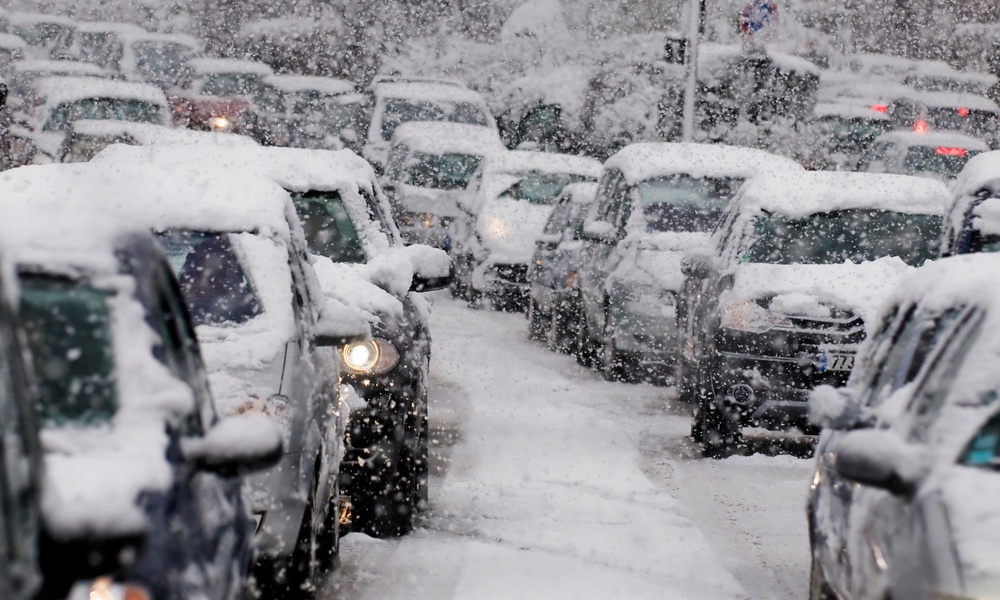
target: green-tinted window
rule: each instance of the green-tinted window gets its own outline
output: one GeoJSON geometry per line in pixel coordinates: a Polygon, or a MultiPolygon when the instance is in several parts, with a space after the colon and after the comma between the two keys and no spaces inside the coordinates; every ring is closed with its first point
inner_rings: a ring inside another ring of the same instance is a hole
{"type": "Polygon", "coordinates": [[[481,160],[481,156],[451,153],[438,155],[414,152],[404,161],[405,177],[404,183],[415,186],[438,189],[453,190],[465,189],[474,172],[478,167],[481,160]]]}
{"type": "Polygon", "coordinates": [[[113,342],[111,334],[109,300],[112,293],[72,280],[32,275],[21,275],[21,315],[34,361],[34,367],[39,389],[39,413],[43,422],[52,425],[89,425],[108,421],[117,409],[113,342]]]}
{"type": "Polygon", "coordinates": [[[160,106],[140,100],[132,100],[109,98],[88,98],[69,103],[60,104],[53,111],[49,119],[42,128],[46,131],[66,131],[73,122],[80,120],[114,120],[131,122],[161,124],[163,119],[160,106]]]}
{"type": "Polygon", "coordinates": [[[308,192],[292,194],[296,211],[302,224],[310,253],[330,258],[333,262],[352,263],[366,263],[366,256],[355,227],[338,192],[308,192]]]}
{"type": "Polygon", "coordinates": [[[507,198],[517,200],[524,200],[533,204],[546,205],[552,205],[566,186],[573,183],[593,180],[582,175],[555,173],[529,173],[498,196],[502,198],[507,198]]]}

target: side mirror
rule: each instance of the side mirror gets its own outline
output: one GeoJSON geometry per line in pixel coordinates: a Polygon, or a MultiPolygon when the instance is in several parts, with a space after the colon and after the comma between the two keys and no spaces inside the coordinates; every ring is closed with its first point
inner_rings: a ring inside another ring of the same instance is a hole
{"type": "Polygon", "coordinates": [[[251,413],[224,418],[201,438],[190,438],[182,440],[182,451],[186,460],[192,462],[200,469],[230,475],[241,475],[267,469],[275,465],[280,460],[283,451],[282,436],[277,426],[271,418],[262,414],[251,413]]]}
{"type": "Polygon", "coordinates": [[[605,244],[613,244],[618,241],[617,232],[613,224],[602,221],[591,221],[584,224],[582,235],[582,239],[593,242],[605,244]]]}
{"type": "Polygon", "coordinates": [[[898,496],[910,496],[915,492],[921,479],[928,469],[920,449],[908,443],[893,432],[886,430],[865,429],[851,432],[844,435],[836,446],[836,456],[835,467],[839,475],[854,482],[884,490],[898,496]]]}
{"type": "Polygon", "coordinates": [[[543,250],[553,250],[558,246],[562,239],[560,235],[556,234],[546,234],[542,233],[536,239],[536,248],[543,250]]]}
{"type": "Polygon", "coordinates": [[[410,287],[410,291],[422,292],[442,289],[450,285],[453,279],[453,265],[451,259],[447,253],[440,249],[421,244],[414,244],[403,248],[413,268],[413,276],[410,287]]]}
{"type": "Polygon", "coordinates": [[[313,347],[341,347],[345,344],[370,338],[371,334],[370,326],[358,309],[350,307],[332,298],[327,298],[327,302],[313,327],[311,340],[313,347]]]}
{"type": "Polygon", "coordinates": [[[835,387],[827,385],[820,385],[810,393],[808,401],[809,421],[818,427],[840,430],[847,430],[870,425],[870,414],[866,407],[862,406],[857,397],[855,389],[846,387],[835,387]]]}
{"type": "Polygon", "coordinates": [[[694,252],[684,255],[681,262],[681,271],[686,276],[695,279],[706,279],[715,271],[714,259],[711,255],[700,252],[694,252]]]}

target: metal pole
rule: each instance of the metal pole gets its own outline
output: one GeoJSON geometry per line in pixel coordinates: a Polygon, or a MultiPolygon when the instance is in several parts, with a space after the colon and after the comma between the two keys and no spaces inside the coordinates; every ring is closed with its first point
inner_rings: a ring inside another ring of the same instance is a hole
{"type": "Polygon", "coordinates": [[[689,0],[689,18],[688,47],[685,56],[687,63],[687,79],[684,98],[682,129],[682,142],[693,142],[694,128],[695,98],[697,86],[697,66],[698,48],[702,25],[702,13],[704,0],[689,0]]]}

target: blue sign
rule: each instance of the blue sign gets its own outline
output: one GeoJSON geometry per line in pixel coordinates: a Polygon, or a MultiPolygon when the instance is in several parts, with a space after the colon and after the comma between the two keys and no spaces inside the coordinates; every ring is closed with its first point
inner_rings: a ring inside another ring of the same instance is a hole
{"type": "Polygon", "coordinates": [[[741,33],[748,37],[752,37],[762,31],[769,29],[774,26],[777,22],[778,17],[777,6],[772,0],[752,0],[741,12],[739,20],[739,25],[741,33]]]}

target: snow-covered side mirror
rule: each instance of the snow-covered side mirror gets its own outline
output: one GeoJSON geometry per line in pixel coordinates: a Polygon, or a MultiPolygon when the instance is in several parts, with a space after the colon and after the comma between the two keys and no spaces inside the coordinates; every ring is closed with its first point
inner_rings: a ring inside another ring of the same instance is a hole
{"type": "Polygon", "coordinates": [[[451,284],[453,277],[453,269],[452,262],[447,253],[440,249],[421,244],[414,244],[404,248],[413,269],[413,275],[409,290],[419,292],[430,291],[445,288],[451,284]]]}
{"type": "Polygon", "coordinates": [[[853,388],[822,385],[816,388],[810,393],[808,401],[809,422],[819,427],[840,430],[848,430],[869,424],[869,410],[860,403],[853,388]]]}
{"type": "Polygon", "coordinates": [[[908,496],[914,493],[928,469],[927,460],[918,447],[908,443],[892,431],[886,430],[867,429],[850,432],[844,435],[835,448],[837,456],[835,466],[838,474],[847,479],[861,484],[885,490],[895,495],[908,496]]]}
{"type": "Polygon", "coordinates": [[[283,451],[282,436],[277,426],[271,418],[261,414],[249,413],[225,418],[220,421],[201,438],[187,438],[182,441],[182,450],[186,459],[196,465],[200,469],[232,475],[241,475],[267,469],[275,465],[281,457],[283,451]]]}
{"type": "Polygon", "coordinates": [[[602,221],[589,221],[584,224],[582,235],[582,239],[593,242],[608,244],[614,244],[617,240],[617,233],[613,224],[602,221]]]}
{"type": "Polygon", "coordinates": [[[339,347],[349,343],[370,338],[371,334],[370,327],[359,309],[350,307],[333,298],[327,298],[325,305],[312,329],[311,341],[314,347],[339,347]]]}
{"type": "Polygon", "coordinates": [[[681,270],[684,275],[693,279],[706,279],[714,272],[715,268],[713,256],[704,252],[689,252],[683,256],[681,264],[681,270]]]}

